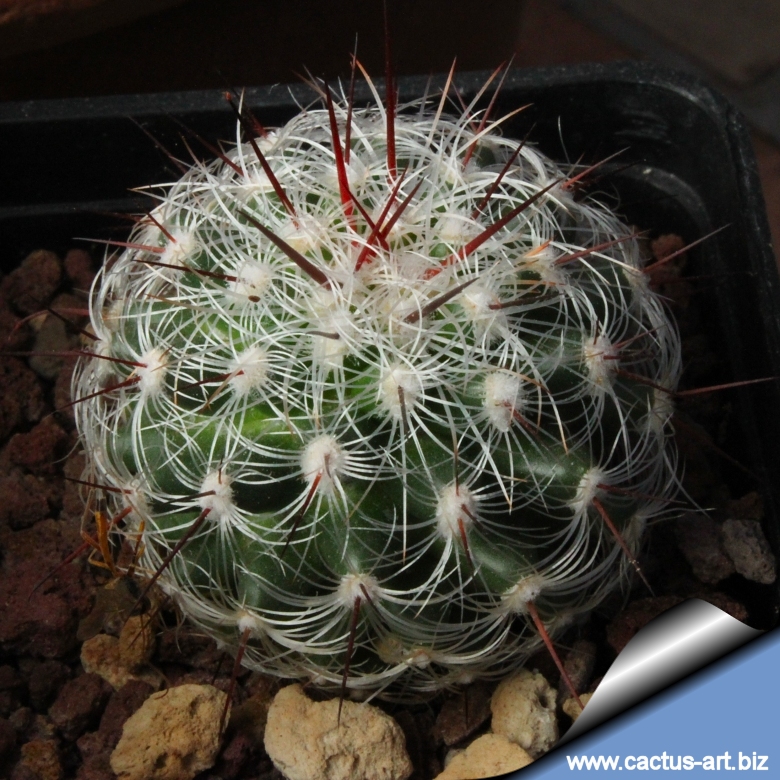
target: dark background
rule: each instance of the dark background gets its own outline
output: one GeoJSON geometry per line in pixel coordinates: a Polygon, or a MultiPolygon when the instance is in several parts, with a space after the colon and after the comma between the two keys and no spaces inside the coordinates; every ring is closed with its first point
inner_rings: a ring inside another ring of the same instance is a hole
{"type": "MultiPolygon", "coordinates": [[[[304,67],[328,79],[348,72],[349,58],[357,35],[359,59],[375,74],[383,71],[383,17],[381,0],[0,0],[0,100],[12,100],[222,87],[225,83],[255,85],[294,81],[304,67]],[[16,13],[2,13],[5,6],[17,9],[16,13]]],[[[396,66],[399,74],[446,71],[457,55],[459,70],[493,68],[513,55],[517,66],[599,61],[635,57],[637,52],[610,40],[559,7],[557,0],[387,0],[396,66]]]]}
{"type": "MultiPolygon", "coordinates": [[[[372,75],[381,78],[384,68],[383,12],[380,0],[39,0],[0,0],[0,100],[9,101],[229,87],[296,82],[307,68],[313,75],[334,79],[347,76],[356,38],[358,57],[372,75]]],[[[756,42],[761,34],[761,18],[774,18],[773,0],[716,0],[715,5],[669,0],[646,0],[654,7],[671,14],[672,26],[650,28],[625,13],[632,0],[388,0],[394,58],[397,74],[426,74],[448,70],[456,55],[458,71],[491,69],[512,58],[518,67],[637,58],[649,59],[688,69],[726,91],[749,114],[756,96],[780,106],[780,94],[771,93],[772,75],[780,86],[780,68],[766,70],[741,84],[729,82],[728,46],[723,47],[721,68],[717,58],[697,62],[695,46],[680,45],[682,26],[701,51],[713,34],[712,17],[701,11],[717,7],[721,13],[752,8],[756,42]]],[[[754,140],[775,246],[780,239],[780,129],[774,134],[770,123],[754,121],[754,140]]],[[[750,49],[750,32],[739,44],[750,49]]],[[[713,37],[709,52],[719,50],[713,37]]]]}

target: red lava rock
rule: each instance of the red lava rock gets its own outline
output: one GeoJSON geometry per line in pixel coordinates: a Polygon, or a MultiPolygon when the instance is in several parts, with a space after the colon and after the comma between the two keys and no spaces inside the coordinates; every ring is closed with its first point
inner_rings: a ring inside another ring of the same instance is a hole
{"type": "Polygon", "coordinates": [[[86,339],[90,337],[79,334],[83,327],[89,323],[88,300],[87,295],[77,295],[65,292],[56,296],[48,307],[59,314],[58,320],[67,326],[68,333],[73,339],[75,344],[81,338],[86,339]]]}
{"type": "Polygon", "coordinates": [[[102,754],[99,758],[84,764],[79,768],[76,776],[76,780],[116,780],[116,776],[110,768],[109,758],[106,754],[102,754]]]}
{"type": "Polygon", "coordinates": [[[11,780],[62,780],[64,775],[56,742],[48,739],[34,739],[21,746],[21,759],[11,775],[11,780]]]}
{"type": "Polygon", "coordinates": [[[30,739],[50,740],[48,741],[56,740],[58,736],[57,728],[47,715],[35,714],[33,720],[30,732],[30,739]]]}
{"type": "Polygon", "coordinates": [[[6,524],[15,530],[29,527],[50,515],[51,508],[46,496],[44,487],[34,475],[13,473],[9,476],[0,478],[0,524],[6,524]]]}
{"type": "Polygon", "coordinates": [[[64,520],[69,519],[80,521],[84,511],[84,497],[82,493],[83,487],[71,480],[80,480],[83,476],[85,465],[85,458],[82,452],[74,450],[70,454],[65,462],[63,471],[66,479],[63,492],[60,518],[64,520]]]}
{"type": "Polygon", "coordinates": [[[656,260],[662,259],[682,249],[685,245],[683,240],[678,234],[662,234],[650,242],[650,246],[653,257],[656,260]]]}
{"type": "Polygon", "coordinates": [[[491,716],[490,704],[491,688],[481,683],[474,683],[446,700],[436,720],[433,732],[434,736],[449,746],[457,744],[480,728],[491,716]]]}
{"type": "Polygon", "coordinates": [[[96,732],[90,732],[80,737],[77,741],[77,745],[82,761],[76,776],[77,780],[115,780],[115,776],[110,767],[110,756],[113,748],[107,746],[104,739],[96,732]]]}
{"type": "Polygon", "coordinates": [[[58,319],[68,325],[68,332],[78,340],[80,329],[89,322],[88,305],[88,297],[84,294],[75,294],[68,292],[61,292],[54,297],[49,307],[59,315],[58,319]]]}
{"type": "Polygon", "coordinates": [[[16,731],[11,723],[6,718],[0,718],[0,771],[2,771],[3,762],[11,756],[16,746],[17,736],[16,731]]]}
{"type": "Polygon", "coordinates": [[[102,760],[106,754],[110,752],[103,737],[96,731],[85,733],[78,738],[76,742],[83,763],[93,763],[100,759],[102,764],[106,762],[102,760]]]}
{"type": "Polygon", "coordinates": [[[242,686],[247,698],[239,703],[235,699],[231,710],[228,728],[229,732],[234,735],[240,733],[244,735],[256,746],[262,749],[264,742],[264,734],[268,711],[275,695],[280,687],[280,681],[276,678],[271,678],[254,671],[247,682],[242,686]]]}
{"type": "Polygon", "coordinates": [[[130,680],[117,691],[112,694],[100,721],[98,732],[104,742],[112,751],[121,737],[122,728],[127,719],[137,711],[146,700],[155,690],[153,686],[141,680],[130,680]]]}
{"type": "Polygon", "coordinates": [[[524,667],[529,670],[540,673],[552,685],[556,685],[560,675],[558,668],[551,654],[547,648],[542,646],[530,656],[524,667]]]}
{"type": "Polygon", "coordinates": [[[80,523],[61,522],[47,518],[35,527],[12,532],[7,530],[0,531],[0,553],[2,553],[0,575],[5,575],[5,571],[19,563],[31,560],[37,561],[41,569],[41,577],[49,571],[46,567],[52,562],[55,566],[69,553],[81,544],[80,523]]]}
{"type": "Polygon", "coordinates": [[[28,689],[29,703],[35,710],[42,713],[47,711],[62,687],[71,676],[72,672],[68,665],[54,659],[21,659],[20,667],[27,681],[28,689]]]}
{"type": "Polygon", "coordinates": [[[281,687],[280,678],[273,677],[257,672],[253,672],[243,686],[249,697],[253,697],[263,701],[271,701],[281,687]]]}
{"type": "Polygon", "coordinates": [[[14,768],[10,776],[10,780],[40,780],[40,777],[28,766],[19,762],[14,768]]]}
{"type": "Polygon", "coordinates": [[[650,242],[652,260],[648,272],[649,280],[654,290],[668,299],[674,307],[679,318],[684,317],[689,305],[691,295],[694,289],[691,283],[684,278],[683,271],[686,265],[686,257],[685,253],[673,258],[659,266],[655,266],[655,261],[661,260],[683,248],[684,243],[681,237],[675,234],[665,234],[650,242]]]}
{"type": "Polygon", "coordinates": [[[162,662],[181,662],[183,658],[192,668],[207,670],[213,674],[222,662],[227,667],[233,663],[224,659],[225,653],[218,648],[214,640],[197,631],[191,627],[186,625],[166,630],[161,634],[158,645],[157,658],[162,662]]]}
{"type": "Polygon", "coordinates": [[[102,772],[110,772],[110,755],[120,740],[124,723],[143,703],[154,690],[148,683],[133,680],[111,695],[101,718],[98,730],[84,734],[77,740],[77,746],[83,762],[78,778],[91,778],[100,777],[102,772]]]}
{"type": "Polygon", "coordinates": [[[66,740],[73,741],[99,719],[112,692],[111,686],[97,674],[84,674],[65,683],[49,710],[50,717],[66,740]]]}
{"type": "MultiPolygon", "coordinates": [[[[574,688],[579,692],[587,690],[587,687],[591,681],[596,662],[597,648],[596,643],[583,639],[578,639],[573,644],[564,661],[564,667],[574,688]]],[[[570,697],[570,692],[565,684],[560,684],[559,689],[559,700],[570,697]]]]}
{"type": "Polygon", "coordinates": [[[54,388],[54,406],[57,411],[57,418],[63,426],[70,430],[75,429],[75,419],[74,406],[72,405],[71,384],[71,379],[74,368],[77,362],[77,357],[71,356],[63,359],[62,364],[62,368],[56,378],[54,388]]]}
{"type": "Polygon", "coordinates": [[[82,765],[78,770],[76,776],[76,780],[116,780],[116,775],[110,770],[110,766],[102,767],[104,766],[96,767],[90,764],[91,765],[82,765]]]}
{"type": "Polygon", "coordinates": [[[729,501],[727,507],[728,514],[732,519],[762,521],[764,515],[764,509],[763,500],[759,493],[752,491],[735,500],[729,501]]]}
{"type": "Polygon", "coordinates": [[[87,574],[81,560],[58,568],[59,563],[79,545],[78,526],[47,519],[40,522],[31,528],[13,532],[0,527],[0,548],[4,552],[0,570],[0,604],[4,605],[0,613],[0,652],[43,658],[61,658],[76,649],[76,631],[79,617],[90,610],[92,597],[87,574]],[[43,577],[50,571],[52,575],[42,584],[43,577]]]}
{"type": "Polygon", "coordinates": [[[26,687],[24,678],[19,673],[16,669],[9,665],[4,665],[0,667],[0,717],[6,717],[20,707],[25,696],[25,691],[26,687]]]}
{"type": "Polygon", "coordinates": [[[105,778],[115,779],[110,767],[110,756],[120,739],[124,723],[143,703],[154,691],[153,687],[144,682],[133,680],[112,694],[104,711],[97,731],[84,734],[77,740],[77,746],[83,762],[77,775],[77,780],[101,780],[105,778]]]}
{"type": "Polygon", "coordinates": [[[631,603],[608,625],[606,633],[608,642],[614,649],[618,654],[636,633],[654,618],[685,600],[680,596],[665,596],[641,599],[631,603]]]}
{"type": "MultiPolygon", "coordinates": [[[[65,776],[79,780],[116,780],[108,762],[126,721],[150,695],[153,686],[135,679],[113,693],[93,674],[74,678],[78,641],[74,628],[86,619],[95,598],[93,569],[80,560],[59,570],[27,601],[33,586],[81,543],[79,532],[84,507],[81,487],[61,480],[60,474],[77,479],[82,476],[85,461],[73,449],[73,410],[70,404],[70,375],[75,358],[66,358],[53,382],[44,383],[27,361],[10,357],[0,360],[0,657],[14,665],[0,666],[0,778],[8,777],[12,762],[22,755],[13,771],[13,780],[59,780],[65,776]],[[52,397],[58,413],[40,423],[52,397]],[[17,433],[12,444],[3,438],[17,433]]],[[[52,253],[34,253],[19,270],[0,283],[0,342],[6,342],[6,351],[32,349],[33,343],[43,344],[41,320],[17,326],[27,310],[37,311],[47,304],[56,309],[79,309],[85,300],[71,292],[88,289],[93,277],[92,263],[86,252],[73,250],[61,265],[52,253]],[[67,293],[55,290],[52,283],[64,266],[67,293]]],[[[416,768],[411,780],[429,780],[441,771],[439,745],[461,743],[487,723],[478,713],[488,699],[489,687],[480,699],[477,685],[469,687],[467,719],[462,694],[449,698],[435,723],[440,698],[427,711],[400,709],[394,713],[406,737],[407,748],[416,768]],[[441,733],[434,739],[434,723],[441,733]]],[[[255,674],[242,676],[228,730],[228,740],[214,768],[202,774],[205,779],[222,780],[251,776],[255,780],[283,780],[262,749],[262,727],[254,737],[250,726],[260,724],[278,682],[255,674]]],[[[212,641],[186,625],[179,630],[163,630],[154,662],[170,672],[171,682],[210,682],[219,669],[218,688],[227,689],[232,665],[212,641]]],[[[671,542],[676,564],[684,574],[680,587],[664,589],[682,595],[634,601],[609,627],[610,641],[618,650],[651,619],[689,596],[701,597],[743,621],[748,615],[743,604],[697,584],[671,542]]],[[[677,259],[660,267],[651,280],[681,309],[691,295],[687,283],[680,283],[681,262],[677,259]]],[[[576,680],[592,677],[592,659],[587,642],[576,641],[564,658],[565,667],[576,680]]],[[[725,506],[728,496],[713,500],[714,489],[726,490],[701,456],[702,465],[694,491],[705,506],[725,506]]],[[[761,509],[754,494],[728,506],[729,517],[760,520],[761,509]]],[[[706,355],[695,335],[686,339],[688,360],[699,373],[710,370],[706,355]]],[[[656,260],[683,246],[678,236],[666,236],[651,247],[656,260]]],[[[558,673],[546,649],[530,662],[555,680],[558,673]]],[[[65,327],[63,343],[80,338],[74,329],[65,327]]],[[[83,324],[78,314],[62,313],[77,325],[83,324]]],[[[702,415],[723,415],[716,407],[702,415]]],[[[588,684],[574,681],[579,690],[588,684]]],[[[696,540],[689,547],[702,547],[696,540]]]]}
{"type": "Polygon", "coordinates": [[[4,357],[0,364],[0,440],[4,439],[20,426],[39,420],[46,409],[42,388],[38,378],[22,361],[14,357],[4,357]]]}
{"type": "Polygon", "coordinates": [[[37,250],[28,255],[19,267],[14,270],[3,280],[2,291],[14,310],[23,315],[29,315],[44,309],[59,287],[62,277],[62,265],[60,259],[52,252],[44,250],[37,250]]]}
{"type": "Polygon", "coordinates": [[[25,706],[17,709],[9,716],[8,720],[18,735],[20,740],[24,740],[29,739],[29,734],[33,727],[35,719],[35,714],[30,707],[25,706]]]}
{"type": "Polygon", "coordinates": [[[13,464],[20,466],[37,475],[53,475],[62,468],[58,461],[65,455],[69,436],[51,417],[47,417],[27,433],[19,433],[13,436],[7,446],[7,456],[13,464]]]}
{"type": "Polygon", "coordinates": [[[245,735],[239,733],[232,738],[222,752],[214,769],[217,775],[224,780],[233,780],[239,776],[242,770],[253,757],[255,751],[251,740],[245,735]]]}
{"type": "Polygon", "coordinates": [[[252,780],[285,780],[285,776],[273,765],[270,758],[263,754],[257,762],[252,780]]]}
{"type": "Polygon", "coordinates": [[[39,591],[31,595],[33,589],[41,578],[41,568],[30,561],[12,569],[13,576],[4,577],[0,584],[0,601],[5,607],[0,614],[0,649],[5,652],[20,654],[28,654],[40,657],[62,657],[76,647],[76,623],[73,613],[64,597],[56,592],[43,593],[39,591]]]}
{"type": "Polygon", "coordinates": [[[15,315],[10,309],[6,301],[0,298],[0,343],[4,344],[4,349],[10,352],[19,351],[28,351],[32,342],[34,333],[29,324],[25,323],[21,324],[21,318],[15,315]]]}
{"type": "Polygon", "coordinates": [[[725,549],[732,560],[738,573],[747,579],[765,585],[774,583],[777,577],[776,568],[776,558],[758,520],[747,520],[727,519],[723,525],[723,541],[725,549]]]}
{"type": "Polygon", "coordinates": [[[79,249],[72,249],[65,254],[64,263],[64,268],[68,279],[72,284],[75,289],[87,292],[90,290],[95,271],[91,256],[86,251],[79,249]]]}
{"type": "Polygon", "coordinates": [[[40,777],[30,768],[20,762],[20,763],[15,766],[10,776],[10,780],[40,780],[40,777]]]}
{"type": "Polygon", "coordinates": [[[436,777],[441,771],[442,767],[436,751],[432,749],[435,742],[434,731],[434,718],[431,712],[418,712],[414,713],[403,710],[393,715],[404,734],[407,752],[414,768],[413,773],[407,780],[426,780],[426,778],[436,777]]]}
{"type": "Polygon", "coordinates": [[[732,598],[718,591],[704,591],[700,592],[691,593],[689,597],[699,598],[715,606],[741,622],[746,622],[748,618],[748,612],[744,605],[732,598]]]}

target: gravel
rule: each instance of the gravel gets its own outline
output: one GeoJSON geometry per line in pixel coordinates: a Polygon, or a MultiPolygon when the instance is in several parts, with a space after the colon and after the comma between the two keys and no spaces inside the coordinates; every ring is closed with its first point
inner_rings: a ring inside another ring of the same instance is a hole
{"type": "MultiPolygon", "coordinates": [[[[71,359],[62,361],[56,373],[32,370],[29,357],[14,354],[0,361],[0,552],[0,630],[0,776],[14,779],[75,777],[79,780],[113,780],[108,757],[120,739],[123,725],[153,691],[151,684],[134,678],[115,691],[99,675],[85,673],[78,658],[83,642],[102,632],[116,637],[140,591],[138,580],[114,579],[91,548],[63,564],[83,543],[82,531],[94,535],[90,513],[85,512],[76,480],[84,467],[67,407],[71,359]]],[[[650,595],[638,577],[629,596],[618,594],[587,623],[573,628],[557,642],[566,665],[581,691],[591,690],[623,646],[648,620],[690,596],[702,597],[749,623],[767,598],[769,560],[774,573],[774,559],[761,529],[763,510],[753,497],[732,493],[721,474],[719,457],[687,437],[683,447],[686,454],[686,486],[711,513],[693,512],[652,529],[639,564],[654,590],[650,595]],[[758,560],[756,550],[763,556],[751,583],[735,572],[748,559],[758,560]]],[[[56,302],[69,324],[56,337],[70,349],[81,346],[86,319],[81,313],[95,264],[84,250],[72,250],[62,259],[47,251],[35,252],[0,282],[0,336],[9,352],[30,350],[52,314],[24,320],[56,302]]],[[[374,701],[401,724],[415,768],[412,780],[431,780],[441,769],[448,750],[465,746],[489,727],[489,700],[496,684],[476,682],[466,688],[415,705],[403,706],[374,701]]],[[[269,701],[282,683],[241,669],[233,695],[234,709],[213,768],[197,776],[203,780],[279,779],[258,737],[269,701]]],[[[178,620],[172,606],[156,594],[144,608],[155,613],[156,648],[149,662],[168,686],[195,683],[228,691],[233,660],[222,656],[214,642],[178,620]]],[[[694,423],[714,435],[725,413],[715,398],[683,409],[694,423]]],[[[687,287],[672,302],[681,311],[688,344],[702,345],[687,287]]],[[[539,669],[560,691],[557,670],[545,650],[529,660],[528,669],[539,669]]],[[[693,361],[692,378],[711,369],[714,360],[705,355],[693,361]]],[[[133,550],[113,550],[116,561],[130,563],[133,550]]],[[[559,710],[566,691],[558,694],[558,717],[564,728],[569,721],[559,710]]],[[[669,284],[662,292],[673,297],[685,285],[669,284]]],[[[668,267],[662,284],[675,276],[668,267]]]]}

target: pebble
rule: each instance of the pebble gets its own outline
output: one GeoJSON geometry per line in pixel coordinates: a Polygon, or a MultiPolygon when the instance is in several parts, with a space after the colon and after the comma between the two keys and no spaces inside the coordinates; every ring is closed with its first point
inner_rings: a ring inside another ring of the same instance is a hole
{"type": "MultiPolygon", "coordinates": [[[[125,623],[132,612],[137,601],[139,592],[133,580],[128,577],[122,577],[118,579],[112,579],[104,586],[97,589],[91,610],[86,616],[79,621],[77,636],[80,642],[85,642],[103,632],[118,637],[125,623]]],[[[100,651],[94,648],[89,648],[88,653],[93,652],[98,655],[102,655],[100,651]]]]}
{"type": "Polygon", "coordinates": [[[220,744],[219,726],[227,695],[210,685],[183,685],[152,694],[124,725],[121,739],[111,755],[110,765],[119,780],[189,780],[214,765],[220,744]]]}
{"type": "Polygon", "coordinates": [[[700,582],[714,584],[733,574],[735,570],[734,564],[724,551],[721,544],[721,527],[715,520],[705,514],[689,512],[682,516],[675,524],[675,534],[678,546],[691,567],[694,575],[700,582]]]}
{"type": "Polygon", "coordinates": [[[728,519],[723,523],[722,530],[724,548],[733,561],[737,572],[747,579],[762,584],[773,584],[776,579],[776,561],[769,544],[758,520],[746,519],[728,519]]]}
{"type": "Polygon", "coordinates": [[[488,733],[478,738],[465,749],[452,757],[443,772],[436,776],[435,780],[477,780],[483,778],[492,778],[505,773],[518,770],[532,763],[533,759],[526,750],[502,735],[488,733]]]}
{"type": "Polygon", "coordinates": [[[28,360],[28,364],[37,375],[47,380],[56,379],[66,359],[58,354],[66,352],[73,346],[71,336],[68,331],[66,324],[59,318],[50,315],[46,316],[36,334],[32,349],[33,354],[28,360]]]}
{"type": "Polygon", "coordinates": [[[519,745],[534,758],[546,753],[558,740],[558,728],[555,710],[556,706],[556,692],[541,674],[522,669],[519,673],[502,681],[494,693],[491,701],[492,721],[492,730],[519,745]]]}
{"type": "Polygon", "coordinates": [[[142,679],[159,689],[161,680],[153,671],[143,669],[148,663],[154,651],[154,637],[148,616],[139,615],[128,618],[121,630],[119,638],[104,634],[99,634],[84,642],[81,649],[81,661],[85,670],[99,675],[116,690],[121,689],[130,679],[142,679]]]}
{"type": "Polygon", "coordinates": [[[276,767],[290,780],[406,780],[414,771],[405,747],[404,737],[399,725],[388,715],[372,705],[343,701],[339,722],[339,701],[335,699],[323,702],[315,702],[306,697],[300,684],[293,684],[279,691],[269,709],[265,735],[265,749],[276,767]]]}
{"type": "MultiPolygon", "coordinates": [[[[576,699],[571,696],[564,701],[562,708],[563,712],[571,718],[574,723],[583,711],[576,699]]],[[[584,708],[592,697],[594,693],[589,693],[580,694],[579,698],[584,708]]]]}

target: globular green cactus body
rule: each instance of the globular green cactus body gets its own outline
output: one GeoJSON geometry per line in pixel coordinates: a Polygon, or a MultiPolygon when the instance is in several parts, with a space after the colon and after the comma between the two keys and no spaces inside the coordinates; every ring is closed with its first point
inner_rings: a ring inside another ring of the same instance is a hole
{"type": "Polygon", "coordinates": [[[676,483],[668,416],[680,362],[677,331],[643,277],[639,244],[620,221],[596,202],[574,200],[562,171],[532,147],[473,126],[471,117],[436,117],[423,106],[407,107],[390,120],[382,107],[351,112],[339,106],[304,112],[281,129],[235,147],[157,191],[158,204],[99,277],[91,304],[97,356],[83,361],[73,380],[80,429],[89,459],[89,483],[103,485],[116,513],[129,506],[128,530],[144,534],[144,566],[194,621],[229,646],[246,641],[245,663],[269,672],[361,689],[417,693],[514,668],[539,646],[539,620],[549,632],[591,608],[627,577],[646,521],[664,509],[676,483]]]}

